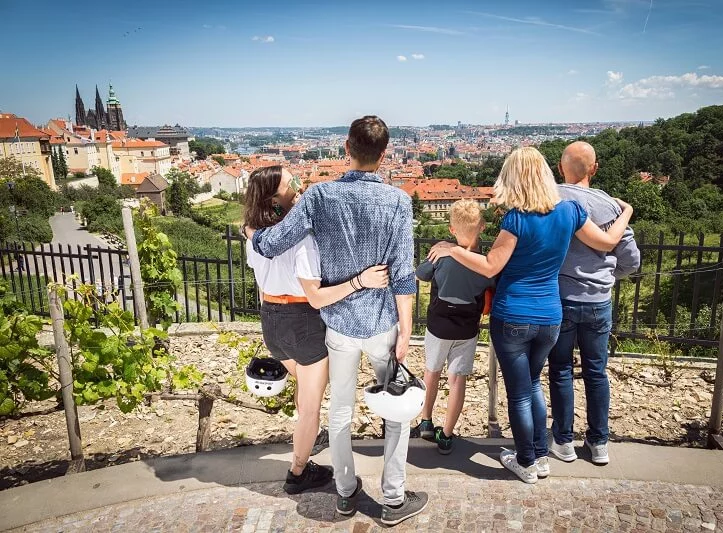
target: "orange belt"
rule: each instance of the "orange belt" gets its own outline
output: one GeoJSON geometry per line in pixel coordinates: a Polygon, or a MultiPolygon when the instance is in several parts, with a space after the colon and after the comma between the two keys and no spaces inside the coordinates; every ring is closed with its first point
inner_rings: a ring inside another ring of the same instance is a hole
{"type": "Polygon", "coordinates": [[[308,303],[308,299],[304,296],[282,295],[275,296],[275,295],[264,294],[264,301],[266,302],[279,304],[302,303],[308,303]]]}

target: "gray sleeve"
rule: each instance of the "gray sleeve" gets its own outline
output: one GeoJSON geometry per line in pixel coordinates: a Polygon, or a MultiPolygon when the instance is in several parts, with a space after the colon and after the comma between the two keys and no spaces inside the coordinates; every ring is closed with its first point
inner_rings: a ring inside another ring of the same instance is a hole
{"type": "Polygon", "coordinates": [[[613,274],[616,279],[620,279],[628,276],[636,271],[640,265],[640,252],[634,238],[634,231],[629,227],[627,227],[621,240],[615,248],[612,253],[617,259],[617,265],[613,274]]]}
{"type": "Polygon", "coordinates": [[[434,273],[434,264],[430,261],[426,260],[419,265],[416,270],[416,277],[421,280],[427,282],[431,281],[433,277],[434,273]]]}

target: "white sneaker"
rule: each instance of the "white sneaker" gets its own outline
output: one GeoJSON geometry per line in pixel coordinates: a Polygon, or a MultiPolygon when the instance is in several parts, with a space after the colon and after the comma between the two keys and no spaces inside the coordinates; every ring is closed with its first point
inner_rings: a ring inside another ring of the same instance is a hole
{"type": "Polygon", "coordinates": [[[608,448],[607,443],[597,444],[593,445],[585,438],[585,446],[590,450],[592,458],[592,462],[595,464],[602,465],[608,464],[609,462],[608,448]]]}
{"type": "Polygon", "coordinates": [[[562,444],[558,444],[553,438],[551,442],[549,447],[549,451],[559,459],[566,462],[571,462],[575,461],[578,457],[575,451],[573,442],[562,444]]]}
{"type": "Polygon", "coordinates": [[[550,473],[550,467],[548,457],[544,456],[537,459],[535,463],[537,470],[537,474],[538,478],[546,478],[550,473]]]}
{"type": "Polygon", "coordinates": [[[538,481],[538,474],[536,465],[534,464],[527,467],[522,467],[517,461],[516,452],[508,450],[503,450],[500,455],[500,460],[503,466],[515,474],[524,482],[532,485],[538,481]]]}

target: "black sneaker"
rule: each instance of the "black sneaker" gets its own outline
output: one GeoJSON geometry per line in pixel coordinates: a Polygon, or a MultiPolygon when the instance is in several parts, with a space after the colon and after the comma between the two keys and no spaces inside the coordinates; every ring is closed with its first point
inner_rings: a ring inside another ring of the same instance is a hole
{"type": "Polygon", "coordinates": [[[441,426],[437,426],[434,431],[434,440],[437,444],[439,453],[443,455],[447,455],[452,452],[453,444],[453,436],[446,436],[441,426]]]}
{"type": "Polygon", "coordinates": [[[390,526],[395,525],[422,512],[428,504],[428,495],[424,492],[417,493],[409,491],[405,491],[405,500],[399,508],[391,507],[387,505],[383,505],[382,509],[381,522],[386,525],[390,526]]]}
{"type": "Polygon", "coordinates": [[[337,495],[337,500],[336,509],[339,514],[346,516],[354,514],[357,509],[357,503],[358,497],[362,489],[362,480],[358,477],[356,477],[357,485],[356,489],[352,495],[347,497],[337,495]]]}
{"type": "Polygon", "coordinates": [[[312,456],[316,455],[329,446],[329,436],[327,428],[323,428],[319,433],[316,439],[313,447],[310,454],[312,456]]]}
{"type": "Polygon", "coordinates": [[[284,491],[289,494],[298,494],[306,490],[323,486],[329,483],[333,478],[333,472],[331,468],[318,465],[312,461],[309,461],[300,475],[296,476],[289,471],[287,474],[286,481],[283,486],[284,491]]]}
{"type": "Polygon", "coordinates": [[[419,438],[430,439],[434,437],[434,428],[432,420],[428,420],[422,419],[421,422],[410,430],[410,438],[419,438]]]}

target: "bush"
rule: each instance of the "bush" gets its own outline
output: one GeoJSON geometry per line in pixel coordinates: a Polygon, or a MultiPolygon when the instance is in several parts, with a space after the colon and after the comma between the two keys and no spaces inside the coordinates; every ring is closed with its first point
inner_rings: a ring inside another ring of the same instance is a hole
{"type": "Polygon", "coordinates": [[[18,218],[18,225],[20,234],[16,237],[24,241],[38,243],[47,243],[52,241],[53,233],[48,219],[45,215],[36,213],[29,213],[26,215],[18,218]]]}
{"type": "Polygon", "coordinates": [[[74,172],[72,175],[74,179],[82,179],[86,177],[86,174],[83,172],[74,172]]]}

